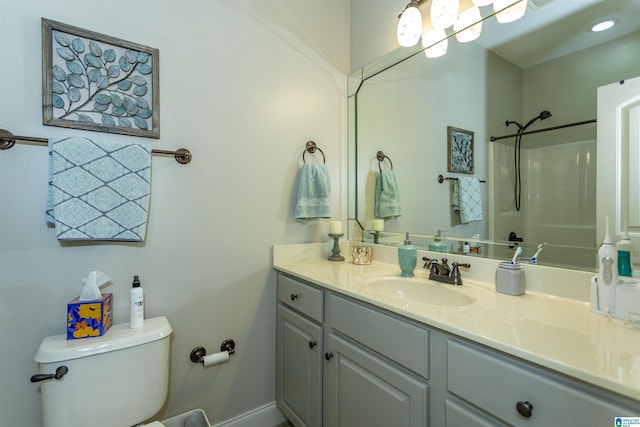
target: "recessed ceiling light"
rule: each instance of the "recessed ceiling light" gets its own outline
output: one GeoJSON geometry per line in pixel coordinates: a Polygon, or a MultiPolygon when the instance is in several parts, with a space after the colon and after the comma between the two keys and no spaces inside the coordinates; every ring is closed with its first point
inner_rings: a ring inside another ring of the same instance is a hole
{"type": "Polygon", "coordinates": [[[599,32],[604,31],[611,28],[617,23],[616,20],[612,19],[605,19],[607,20],[600,21],[596,23],[591,27],[591,31],[594,32],[599,32]]]}

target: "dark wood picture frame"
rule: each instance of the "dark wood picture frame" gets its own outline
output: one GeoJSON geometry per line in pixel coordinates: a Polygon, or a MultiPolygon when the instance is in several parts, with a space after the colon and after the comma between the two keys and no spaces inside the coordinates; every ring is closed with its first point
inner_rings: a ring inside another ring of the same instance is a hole
{"type": "Polygon", "coordinates": [[[474,133],[475,132],[451,126],[447,126],[447,171],[457,173],[474,174],[474,133]]]}
{"type": "Polygon", "coordinates": [[[45,125],[154,138],[160,138],[159,91],[159,50],[138,44],[42,18],[42,58],[43,124],[45,125]]]}

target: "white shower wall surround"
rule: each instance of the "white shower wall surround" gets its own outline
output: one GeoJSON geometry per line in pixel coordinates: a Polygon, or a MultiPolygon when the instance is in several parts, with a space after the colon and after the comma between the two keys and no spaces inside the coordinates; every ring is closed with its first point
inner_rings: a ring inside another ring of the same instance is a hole
{"type": "MultiPolygon", "coordinates": [[[[496,180],[495,184],[496,228],[495,239],[506,240],[511,231],[515,231],[518,236],[532,242],[552,242],[556,245],[581,246],[592,249],[596,244],[596,140],[551,144],[541,147],[527,148],[527,137],[525,136],[522,143],[521,159],[522,169],[522,205],[520,211],[516,212],[514,202],[513,180],[515,172],[513,166],[514,150],[512,142],[494,143],[495,169],[496,180]]],[[[574,250],[568,251],[561,248],[546,247],[540,257],[559,265],[566,264],[593,268],[594,259],[590,250],[574,250]]]]}

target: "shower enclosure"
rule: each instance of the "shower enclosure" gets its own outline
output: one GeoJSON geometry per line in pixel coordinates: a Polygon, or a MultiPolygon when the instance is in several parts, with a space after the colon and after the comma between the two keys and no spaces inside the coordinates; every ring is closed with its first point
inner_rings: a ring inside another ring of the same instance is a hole
{"type": "MultiPolygon", "coordinates": [[[[548,243],[543,252],[545,264],[566,264],[593,269],[595,262],[594,249],[596,245],[596,139],[576,140],[574,131],[568,128],[576,126],[589,126],[595,134],[595,119],[584,122],[542,128],[543,123],[539,123],[528,132],[522,132],[522,125],[516,134],[493,138],[491,147],[493,174],[493,238],[497,240],[521,239],[525,242],[548,243]],[[519,139],[520,150],[516,147],[519,139]]],[[[508,256],[510,248],[506,247],[504,256],[508,256]]]]}

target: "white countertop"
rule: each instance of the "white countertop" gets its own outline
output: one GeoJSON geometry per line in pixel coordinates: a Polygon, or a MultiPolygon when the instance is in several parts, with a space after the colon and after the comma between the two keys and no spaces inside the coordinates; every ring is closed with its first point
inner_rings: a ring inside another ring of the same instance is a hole
{"type": "MultiPolygon", "coordinates": [[[[463,272],[464,285],[458,287],[431,281],[473,298],[474,302],[468,305],[454,306],[433,305],[426,301],[410,300],[371,292],[364,279],[371,276],[387,277],[400,275],[399,267],[391,263],[375,261],[371,265],[359,266],[347,261],[333,262],[326,260],[327,245],[310,244],[278,246],[274,248],[274,269],[288,273],[332,291],[355,298],[425,324],[496,349],[611,391],[640,400],[640,330],[630,328],[618,320],[614,321],[590,311],[590,304],[584,300],[555,296],[528,290],[524,296],[510,296],[495,292],[493,283],[470,278],[463,272]]],[[[418,266],[415,272],[417,278],[428,282],[428,271],[418,266]]],[[[485,261],[475,260],[476,265],[485,261]]],[[[343,243],[345,250],[349,243],[343,243]]],[[[585,275],[577,275],[580,280],[585,275]]]]}

